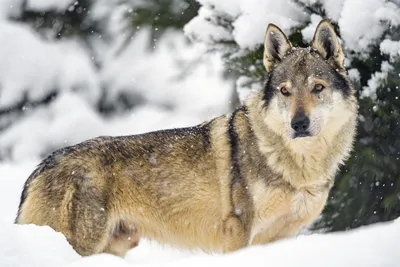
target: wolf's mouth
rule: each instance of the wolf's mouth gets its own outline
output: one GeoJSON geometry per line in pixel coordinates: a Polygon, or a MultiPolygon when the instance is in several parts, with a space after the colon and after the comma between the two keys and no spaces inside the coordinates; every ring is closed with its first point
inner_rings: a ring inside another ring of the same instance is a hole
{"type": "Polygon", "coordinates": [[[307,131],[303,132],[295,132],[294,135],[294,140],[295,138],[310,137],[311,135],[311,133],[307,131]]]}

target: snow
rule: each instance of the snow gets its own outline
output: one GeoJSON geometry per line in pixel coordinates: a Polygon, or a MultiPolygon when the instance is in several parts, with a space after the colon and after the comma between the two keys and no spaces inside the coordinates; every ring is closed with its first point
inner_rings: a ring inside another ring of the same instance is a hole
{"type": "Polygon", "coordinates": [[[322,19],[322,17],[316,14],[311,14],[310,18],[311,22],[308,26],[304,28],[301,32],[303,36],[303,39],[310,43],[313,39],[315,31],[319,23],[322,19]]]}
{"type": "Polygon", "coordinates": [[[387,61],[383,61],[381,67],[381,71],[379,72],[375,72],[372,76],[368,81],[368,86],[364,86],[363,90],[360,95],[361,98],[368,97],[369,97],[373,100],[375,100],[377,96],[376,97],[376,92],[377,88],[381,85],[382,80],[386,79],[388,74],[388,72],[393,70],[393,66],[388,62],[387,61]]]}
{"type": "Polygon", "coordinates": [[[279,26],[284,32],[288,33],[291,28],[306,20],[304,14],[290,2],[278,1],[252,0],[254,1],[240,1],[242,13],[236,20],[233,25],[234,27],[233,35],[240,47],[251,49],[257,47],[255,46],[259,41],[263,42],[266,29],[269,23],[273,23],[279,26]],[[255,25],[259,25],[262,27],[255,27],[255,25]]]}
{"type": "Polygon", "coordinates": [[[360,81],[360,71],[359,73],[358,69],[353,68],[346,71],[349,73],[347,73],[349,78],[353,81],[358,82],[360,81]]]}
{"type": "Polygon", "coordinates": [[[100,88],[93,65],[87,55],[77,43],[72,41],[55,43],[44,41],[39,37],[30,29],[22,24],[0,21],[0,43],[2,44],[0,52],[0,77],[2,90],[0,92],[0,108],[4,109],[12,106],[13,103],[22,101],[25,97],[31,101],[36,101],[41,99],[51,93],[54,88],[59,88],[64,91],[80,90],[84,98],[91,103],[95,103],[100,98],[100,88]]]}
{"type": "Polygon", "coordinates": [[[67,267],[116,266],[114,267],[141,266],[151,267],[161,265],[166,267],[195,266],[237,266],[250,265],[255,267],[260,266],[272,265],[276,267],[301,266],[311,267],[316,266],[335,266],[350,267],[355,266],[374,267],[397,266],[400,261],[400,254],[397,253],[400,236],[400,219],[393,222],[377,224],[342,233],[305,235],[263,246],[254,246],[226,255],[215,254],[211,255],[196,251],[181,250],[146,240],[140,242],[139,246],[129,251],[124,259],[111,255],[103,254],[86,257],[79,256],[70,246],[63,235],[46,226],[40,227],[32,225],[14,225],[13,221],[15,217],[23,184],[26,179],[37,163],[36,161],[27,161],[23,163],[0,163],[0,209],[2,213],[0,220],[0,267],[26,267],[35,266],[48,267],[52,266],[67,267]]]}
{"type": "Polygon", "coordinates": [[[69,8],[71,8],[79,3],[77,0],[0,0],[0,18],[5,18],[9,16],[14,16],[20,14],[20,8],[23,4],[27,10],[40,12],[43,11],[54,11],[62,13],[69,8]]]}
{"type": "Polygon", "coordinates": [[[253,0],[245,1],[235,0],[213,1],[208,0],[206,1],[200,1],[203,5],[197,17],[187,24],[184,30],[187,35],[195,39],[209,43],[213,41],[228,40],[232,39],[243,49],[252,49],[263,42],[265,31],[268,23],[274,23],[280,26],[283,31],[288,32],[293,26],[298,26],[300,22],[304,22],[306,18],[302,11],[295,6],[291,2],[267,0],[253,0]],[[215,16],[225,16],[228,20],[233,20],[233,29],[229,36],[227,31],[218,26],[214,26],[212,22],[215,16]]]}
{"type": "Polygon", "coordinates": [[[198,0],[198,1],[202,6],[206,6],[210,9],[214,8],[216,10],[222,10],[233,17],[239,16],[241,12],[240,4],[239,1],[223,0],[216,1],[214,0],[198,0]]]}
{"type": "Polygon", "coordinates": [[[216,42],[221,41],[228,41],[232,40],[231,33],[223,27],[219,25],[212,19],[212,15],[213,15],[212,11],[204,7],[201,7],[198,12],[198,16],[193,19],[187,24],[185,25],[184,29],[187,34],[190,38],[194,40],[203,42],[210,45],[216,42]]]}
{"type": "Polygon", "coordinates": [[[65,92],[54,101],[49,107],[37,109],[14,124],[0,135],[0,151],[7,151],[9,159],[16,160],[30,160],[48,153],[56,148],[61,144],[65,146],[73,144],[93,137],[102,132],[105,127],[101,117],[81,98],[77,94],[69,92],[65,92]]]}
{"type": "Polygon", "coordinates": [[[241,76],[237,79],[236,84],[236,90],[238,94],[240,101],[244,102],[250,95],[250,94],[258,89],[263,85],[261,84],[255,83],[251,83],[254,81],[250,78],[245,76],[241,76]]]}
{"type": "MultiPolygon", "coordinates": [[[[24,107],[24,115],[14,120],[11,126],[0,132],[0,159],[24,161],[37,159],[60,147],[71,145],[99,135],[127,135],[165,128],[191,126],[227,112],[233,87],[230,83],[222,79],[223,66],[218,54],[207,54],[205,45],[189,45],[183,34],[175,31],[167,32],[164,37],[157,42],[156,48],[150,51],[148,47],[149,33],[148,29],[142,29],[122,53],[116,56],[115,51],[118,44],[113,43],[107,47],[100,41],[94,45],[101,51],[97,59],[104,66],[98,71],[86,48],[77,41],[45,41],[29,28],[17,23],[0,20],[0,40],[2,47],[0,54],[0,79],[1,83],[0,98],[0,110],[5,110],[24,100],[39,101],[57,89],[58,95],[52,103],[38,107],[24,107]],[[122,95],[138,103],[132,109],[120,108],[117,116],[104,117],[96,108],[101,98],[109,105],[119,105],[118,100],[122,95]]],[[[97,10],[96,16],[101,12],[97,10]]]]}
{"type": "Polygon", "coordinates": [[[29,266],[42,267],[62,266],[80,259],[80,257],[67,242],[65,237],[61,233],[57,233],[47,226],[41,227],[33,225],[28,225],[16,226],[9,224],[1,224],[0,233],[1,238],[0,241],[0,265],[6,267],[10,266],[15,267],[25,267],[29,266]]]}
{"type": "Polygon", "coordinates": [[[346,0],[323,0],[325,1],[321,1],[327,13],[328,18],[332,20],[336,21],[340,18],[341,12],[343,8],[343,5],[346,0]]]}
{"type": "Polygon", "coordinates": [[[221,106],[208,109],[207,111],[199,112],[184,110],[172,110],[155,105],[148,105],[134,109],[132,112],[117,117],[107,118],[102,117],[92,109],[92,107],[75,93],[65,92],[46,108],[38,108],[33,111],[4,131],[0,136],[0,151],[5,151],[8,155],[2,155],[10,160],[17,161],[33,160],[44,156],[54,150],[61,147],[75,144],[94,137],[102,135],[127,135],[168,128],[190,126],[200,123],[219,114],[220,110],[227,106],[228,98],[225,103],[219,102],[221,106]]]}
{"type": "Polygon", "coordinates": [[[385,54],[389,54],[392,57],[400,56],[400,41],[395,41],[388,39],[384,39],[380,44],[380,51],[385,54]]]}
{"type": "MultiPolygon", "coordinates": [[[[217,16],[225,16],[232,26],[231,38],[226,37],[224,32],[224,39],[232,39],[239,45],[240,49],[253,49],[263,43],[265,30],[269,22],[279,26],[285,33],[289,34],[293,28],[306,21],[310,21],[309,25],[302,31],[306,41],[311,41],[313,33],[320,18],[316,13],[310,15],[303,11],[291,1],[255,0],[244,1],[234,0],[200,0],[203,10],[185,27],[185,33],[195,39],[207,43],[211,40],[221,40],[216,36],[221,36],[222,29],[215,27],[210,27],[210,22],[217,16]]],[[[369,45],[374,44],[389,26],[400,25],[400,9],[396,4],[383,0],[323,0],[319,1],[326,11],[329,18],[339,24],[341,33],[346,49],[359,53],[365,53],[370,49],[369,45]]],[[[298,2],[309,4],[317,3],[313,0],[306,0],[298,2]]]]}
{"type": "Polygon", "coordinates": [[[27,0],[26,3],[28,9],[31,10],[40,11],[44,11],[53,10],[61,12],[76,4],[78,4],[78,0],[27,0]]]}
{"type": "Polygon", "coordinates": [[[398,6],[392,3],[382,0],[346,0],[344,3],[340,18],[338,22],[341,30],[341,35],[345,42],[347,49],[350,49],[356,52],[363,52],[368,51],[370,44],[374,44],[388,27],[388,23],[395,25],[400,25],[400,10],[398,6]]]}
{"type": "Polygon", "coordinates": [[[146,102],[157,105],[177,107],[177,109],[195,112],[206,111],[210,113],[220,113],[226,110],[221,104],[229,98],[231,91],[226,82],[221,80],[221,75],[223,68],[218,54],[206,55],[206,47],[202,45],[189,45],[181,33],[170,31],[166,36],[156,43],[156,49],[149,55],[148,50],[149,31],[142,30],[118,58],[110,57],[105,59],[105,66],[101,74],[103,82],[109,87],[107,94],[107,100],[113,100],[120,94],[133,98],[140,94],[146,102]],[[181,68],[186,69],[187,77],[181,77],[181,68]]]}
{"type": "Polygon", "coordinates": [[[1,0],[0,3],[0,19],[2,19],[6,18],[10,16],[15,16],[20,14],[20,6],[22,5],[22,1],[18,0],[1,0]]]}

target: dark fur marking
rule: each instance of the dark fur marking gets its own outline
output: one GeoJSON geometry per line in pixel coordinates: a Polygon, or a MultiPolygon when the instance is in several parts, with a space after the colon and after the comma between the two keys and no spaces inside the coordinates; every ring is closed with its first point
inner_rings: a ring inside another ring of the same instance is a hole
{"type": "MultiPolygon", "coordinates": [[[[16,219],[15,218],[14,223],[18,223],[18,219],[20,215],[21,211],[21,208],[27,197],[28,193],[27,194],[28,187],[27,182],[26,182],[23,189],[20,199],[20,201],[17,214],[16,219]]],[[[29,178],[28,179],[29,181],[29,178]]]]}
{"type": "MultiPolygon", "coordinates": [[[[230,199],[232,211],[231,209],[231,215],[238,218],[241,222],[242,220],[241,216],[236,213],[235,210],[238,203],[235,203],[233,194],[239,189],[234,187],[239,184],[240,189],[245,190],[244,194],[248,197],[247,186],[246,181],[241,173],[240,162],[239,139],[237,132],[235,130],[235,118],[238,112],[242,112],[247,113],[247,109],[244,105],[233,112],[228,122],[228,137],[231,149],[231,168],[230,199]]],[[[247,207],[246,203],[240,203],[245,207],[247,207]]],[[[243,215],[250,211],[242,211],[243,215]]]]}
{"type": "Polygon", "coordinates": [[[264,85],[263,95],[263,99],[265,102],[265,104],[267,107],[272,98],[274,94],[274,90],[275,89],[271,88],[271,83],[273,74],[271,73],[269,73],[264,85]]]}
{"type": "Polygon", "coordinates": [[[76,219],[77,217],[77,202],[78,204],[79,200],[77,200],[77,194],[79,194],[79,192],[77,192],[77,187],[78,186],[74,185],[74,192],[71,194],[73,194],[69,204],[70,205],[68,213],[69,213],[69,219],[68,223],[70,232],[76,234],[76,224],[78,223],[76,219]]]}
{"type": "Polygon", "coordinates": [[[231,188],[233,184],[237,182],[241,183],[242,182],[242,178],[240,172],[240,168],[238,156],[239,156],[238,147],[239,145],[238,136],[234,128],[234,120],[238,110],[235,110],[232,114],[229,120],[228,125],[228,136],[230,144],[231,150],[231,160],[232,164],[231,169],[232,167],[231,176],[232,174],[231,184],[231,188]]]}
{"type": "Polygon", "coordinates": [[[304,57],[301,57],[298,63],[299,67],[304,68],[308,67],[307,66],[307,64],[306,55],[302,56],[304,57]]]}
{"type": "Polygon", "coordinates": [[[333,88],[335,88],[339,90],[343,94],[344,98],[348,98],[350,96],[351,92],[351,86],[349,81],[341,75],[337,73],[335,73],[335,77],[333,81],[333,88]]]}

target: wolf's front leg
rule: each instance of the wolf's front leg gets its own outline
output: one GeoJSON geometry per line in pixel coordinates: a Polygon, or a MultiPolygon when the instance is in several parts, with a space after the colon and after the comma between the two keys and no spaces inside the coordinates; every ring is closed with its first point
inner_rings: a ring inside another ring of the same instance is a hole
{"type": "Polygon", "coordinates": [[[234,251],[244,247],[248,244],[250,236],[250,232],[248,228],[241,220],[239,217],[230,215],[224,222],[223,225],[223,253],[226,253],[234,251]]]}
{"type": "Polygon", "coordinates": [[[271,227],[261,232],[255,236],[251,242],[251,245],[257,245],[264,244],[296,236],[302,229],[306,224],[303,220],[290,221],[290,222],[282,220],[281,222],[277,222],[271,227]]]}

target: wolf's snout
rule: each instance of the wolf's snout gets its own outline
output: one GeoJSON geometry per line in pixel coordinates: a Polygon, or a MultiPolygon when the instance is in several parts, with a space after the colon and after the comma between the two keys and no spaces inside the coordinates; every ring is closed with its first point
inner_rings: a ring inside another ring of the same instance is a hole
{"type": "Polygon", "coordinates": [[[309,128],[310,124],[310,120],[302,111],[301,113],[297,113],[294,117],[291,122],[291,126],[294,131],[295,131],[296,135],[303,135],[307,133],[307,129],[309,128]]]}

